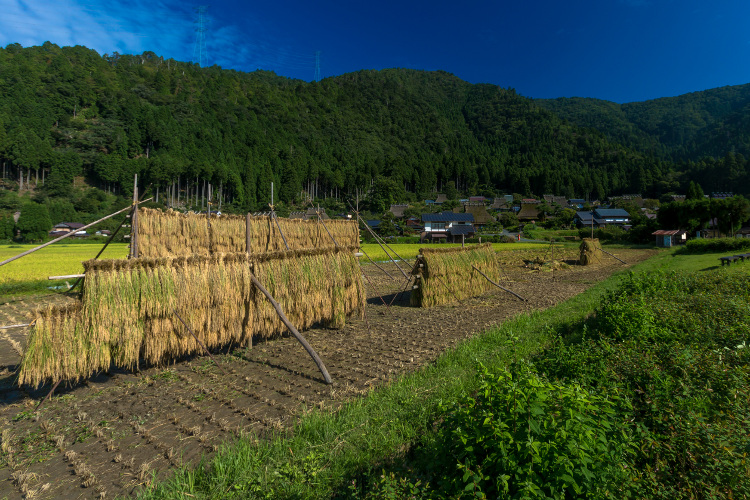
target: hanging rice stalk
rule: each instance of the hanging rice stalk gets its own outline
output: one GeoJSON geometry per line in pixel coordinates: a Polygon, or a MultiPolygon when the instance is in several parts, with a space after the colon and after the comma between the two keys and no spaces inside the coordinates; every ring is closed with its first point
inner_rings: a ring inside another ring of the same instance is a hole
{"type": "MultiPolygon", "coordinates": [[[[191,213],[183,214],[169,210],[165,211],[142,208],[139,212],[139,254],[143,257],[171,257],[193,255],[207,255],[217,253],[237,253],[246,251],[246,218],[232,215],[212,216],[210,229],[205,215],[191,213]]],[[[331,235],[342,247],[359,247],[359,233],[357,225],[354,221],[342,220],[330,220],[325,222],[330,235],[319,221],[315,220],[288,219],[278,218],[278,225],[268,216],[260,216],[250,218],[250,250],[252,254],[282,251],[286,250],[280,229],[287,241],[291,250],[335,248],[331,235]]]]}
{"type": "Polygon", "coordinates": [[[39,312],[20,366],[19,383],[37,386],[49,380],[80,380],[113,365],[129,369],[137,368],[141,359],[149,364],[157,364],[202,350],[201,346],[174,314],[175,309],[192,329],[198,339],[210,349],[231,344],[246,345],[254,336],[272,337],[286,330],[270,304],[251,284],[251,272],[266,287],[281,305],[291,321],[300,329],[319,323],[334,328],[342,327],[346,318],[364,312],[365,292],[353,248],[280,252],[249,257],[245,252],[204,256],[119,260],[92,260],[84,263],[86,275],[81,303],[73,308],[44,310],[39,312]]]}
{"type": "Polygon", "coordinates": [[[481,274],[474,271],[473,265],[489,276],[497,276],[499,271],[496,255],[490,243],[460,248],[434,249],[426,248],[420,249],[421,256],[417,261],[415,272],[419,277],[417,284],[418,288],[412,291],[411,298],[411,304],[418,307],[429,307],[459,301],[469,297],[480,295],[494,287],[481,274]]]}
{"type": "Polygon", "coordinates": [[[579,248],[579,263],[584,266],[601,263],[602,259],[602,248],[599,239],[584,238],[579,248]]]}

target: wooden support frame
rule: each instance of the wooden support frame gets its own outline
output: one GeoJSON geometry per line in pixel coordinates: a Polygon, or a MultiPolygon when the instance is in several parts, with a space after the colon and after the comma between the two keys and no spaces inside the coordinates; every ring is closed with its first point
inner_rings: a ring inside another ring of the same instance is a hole
{"type": "Polygon", "coordinates": [[[277,302],[263,285],[259,282],[255,276],[251,274],[251,281],[266,297],[272,305],[281,320],[298,341],[301,343],[308,353],[313,359],[324,378],[326,384],[332,384],[332,380],[323,362],[315,351],[288,319],[277,302]]]}
{"type": "Polygon", "coordinates": [[[503,287],[491,279],[484,273],[475,266],[472,265],[472,268],[476,271],[491,283],[497,287],[509,293],[510,293],[518,298],[522,301],[527,301],[527,300],[516,293],[508,289],[503,287]]]}

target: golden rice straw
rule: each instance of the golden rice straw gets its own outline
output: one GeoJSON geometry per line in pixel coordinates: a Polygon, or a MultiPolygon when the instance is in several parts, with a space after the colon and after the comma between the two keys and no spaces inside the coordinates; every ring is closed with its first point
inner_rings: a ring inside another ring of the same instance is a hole
{"type": "MultiPolygon", "coordinates": [[[[227,215],[212,217],[210,230],[205,216],[191,213],[183,214],[169,210],[165,211],[143,208],[139,212],[139,255],[148,258],[199,255],[205,256],[214,253],[237,253],[246,251],[246,217],[227,215]]],[[[326,225],[331,235],[329,236],[322,224],[317,220],[288,219],[278,218],[279,226],[287,240],[290,250],[335,248],[332,237],[343,247],[359,247],[359,231],[355,221],[343,220],[327,220],[326,225]]],[[[250,217],[250,253],[255,254],[282,251],[286,250],[283,239],[275,223],[268,216],[250,217]]]]}
{"type": "Polygon", "coordinates": [[[270,253],[249,257],[245,252],[204,256],[118,260],[94,260],[85,262],[86,278],[81,304],[69,309],[51,309],[40,313],[30,335],[19,372],[19,383],[37,385],[47,380],[78,380],[113,366],[135,369],[141,360],[154,364],[201,351],[202,347],[173,314],[176,309],[194,332],[197,338],[210,349],[234,343],[242,345],[250,342],[253,335],[268,337],[280,334],[285,328],[270,305],[251,283],[251,271],[281,305],[291,321],[301,329],[317,324],[340,328],[347,317],[364,312],[365,292],[353,249],[349,248],[270,253]]]}
{"type": "Polygon", "coordinates": [[[415,266],[420,277],[417,281],[418,288],[412,291],[411,298],[412,305],[419,307],[427,307],[459,301],[469,297],[478,296],[493,288],[492,284],[473,269],[473,265],[489,276],[497,276],[499,267],[496,256],[491,244],[484,244],[460,248],[435,249],[427,248],[420,249],[421,256],[416,263],[424,267],[415,266]]]}
{"type": "Polygon", "coordinates": [[[579,248],[580,253],[579,256],[579,263],[584,266],[601,263],[602,257],[602,249],[598,238],[584,238],[579,248]]]}

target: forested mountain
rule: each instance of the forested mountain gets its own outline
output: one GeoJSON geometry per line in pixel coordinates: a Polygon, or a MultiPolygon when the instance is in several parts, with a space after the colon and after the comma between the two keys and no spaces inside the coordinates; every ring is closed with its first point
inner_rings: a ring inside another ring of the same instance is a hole
{"type": "MultiPolygon", "coordinates": [[[[225,203],[238,211],[261,209],[271,200],[271,181],[276,185],[276,198],[288,204],[305,196],[336,197],[365,193],[384,179],[395,201],[429,197],[449,184],[466,194],[524,193],[599,198],[614,194],[638,192],[654,196],[686,186],[688,181],[714,171],[716,162],[679,165],[688,175],[682,173],[668,160],[676,141],[691,131],[668,105],[651,118],[646,109],[582,99],[577,107],[565,101],[535,101],[518,95],[514,90],[485,84],[472,85],[447,73],[398,69],[358,72],[309,83],[261,71],[246,73],[167,60],[152,53],[102,56],[84,47],[62,47],[50,43],[25,49],[16,44],[0,49],[0,154],[5,192],[31,192],[39,202],[75,198],[77,212],[94,212],[74,184],[75,179],[125,199],[132,194],[133,174],[163,202],[195,207],[209,183],[225,203]],[[605,131],[591,129],[599,123],[605,131]]],[[[722,107],[721,96],[714,96],[709,111],[694,112],[696,119],[718,128],[720,109],[727,124],[740,97],[722,107]]],[[[739,154],[735,159],[737,178],[746,180],[746,161],[739,154]]],[[[734,144],[729,140],[712,145],[719,151],[734,144]]],[[[696,141],[705,134],[691,134],[689,140],[696,141]]]]}
{"type": "Polygon", "coordinates": [[[534,102],[576,125],[598,129],[609,139],[641,151],[651,151],[663,157],[677,161],[698,160],[705,156],[722,157],[730,151],[750,157],[750,84],[738,86],[730,86],[648,101],[623,104],[588,98],[563,98],[547,100],[539,99],[534,102]]]}

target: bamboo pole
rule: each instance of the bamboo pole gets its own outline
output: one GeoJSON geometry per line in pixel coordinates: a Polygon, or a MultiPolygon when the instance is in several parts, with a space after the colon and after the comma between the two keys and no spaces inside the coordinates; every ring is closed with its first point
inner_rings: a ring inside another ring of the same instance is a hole
{"type": "Polygon", "coordinates": [[[31,326],[32,323],[27,323],[29,324],[19,324],[3,326],[0,326],[0,330],[8,329],[12,328],[21,327],[26,327],[31,326]]]}
{"type": "MultiPolygon", "coordinates": [[[[107,247],[113,240],[120,230],[124,226],[127,219],[127,215],[126,217],[114,232],[110,236],[105,243],[93,260],[97,260],[102,254],[107,247]]],[[[75,283],[71,286],[69,290],[74,289],[81,281],[86,275],[82,274],[77,276],[78,278],[75,283]]],[[[137,206],[133,208],[133,211],[137,211],[137,206]]],[[[53,277],[48,278],[53,280],[53,277]]],[[[64,279],[63,277],[59,279],[64,279]]],[[[70,276],[73,277],[73,275],[70,276]]]]}
{"type": "Polygon", "coordinates": [[[377,264],[365,251],[361,248],[362,253],[367,257],[369,261],[382,271],[393,280],[395,280],[395,279],[388,271],[377,264]]]}
{"type": "Polygon", "coordinates": [[[375,240],[379,245],[384,252],[389,258],[396,266],[406,279],[408,278],[407,274],[403,270],[398,264],[395,259],[391,256],[381,243],[376,234],[372,230],[361,218],[357,212],[357,217],[359,221],[363,223],[364,226],[370,233],[375,239],[375,240]]]}
{"type": "Polygon", "coordinates": [[[319,211],[316,211],[317,216],[330,238],[332,239],[334,243],[338,249],[339,245],[336,240],[332,235],[325,224],[321,216],[319,211]]]}
{"type": "Polygon", "coordinates": [[[195,334],[192,329],[181,317],[177,312],[176,309],[173,309],[174,314],[180,321],[188,330],[196,341],[201,345],[206,353],[216,365],[220,369],[224,375],[227,375],[226,371],[222,368],[204,344],[195,334]]]}
{"type": "Polygon", "coordinates": [[[250,278],[253,284],[265,295],[276,311],[279,317],[289,330],[302,345],[313,359],[324,377],[326,384],[331,384],[332,382],[331,378],[323,362],[315,351],[299,332],[291,323],[283,312],[280,306],[275,300],[264,286],[259,282],[255,276],[251,274],[250,278]]]}
{"type": "Polygon", "coordinates": [[[138,215],[137,211],[138,195],[137,174],[135,174],[134,179],[133,202],[133,207],[135,207],[131,214],[131,231],[130,254],[130,258],[138,258],[138,215]]]}
{"type": "MultiPolygon", "coordinates": [[[[17,255],[6,260],[0,263],[1,266],[37,251],[45,247],[74,235],[76,233],[71,231],[62,236],[17,255]]],[[[77,230],[82,231],[91,227],[125,211],[131,209],[131,205],[98,220],[82,227],[77,230]]],[[[153,198],[149,198],[143,201],[145,202],[150,200],[153,198]]]]}
{"type": "Polygon", "coordinates": [[[275,213],[275,211],[272,211],[271,217],[273,218],[276,223],[276,224],[284,242],[287,251],[291,249],[290,248],[285,237],[278,221],[278,219],[275,213]]]}
{"type": "Polygon", "coordinates": [[[491,279],[489,277],[476,267],[472,265],[473,269],[480,273],[481,275],[491,283],[497,287],[509,293],[510,293],[518,298],[523,301],[528,301],[516,293],[508,289],[501,286],[491,279]]]}
{"type": "Polygon", "coordinates": [[[609,255],[619,261],[624,264],[628,264],[626,262],[620,259],[614,255],[608,252],[601,249],[602,252],[608,255],[609,255]]]}

